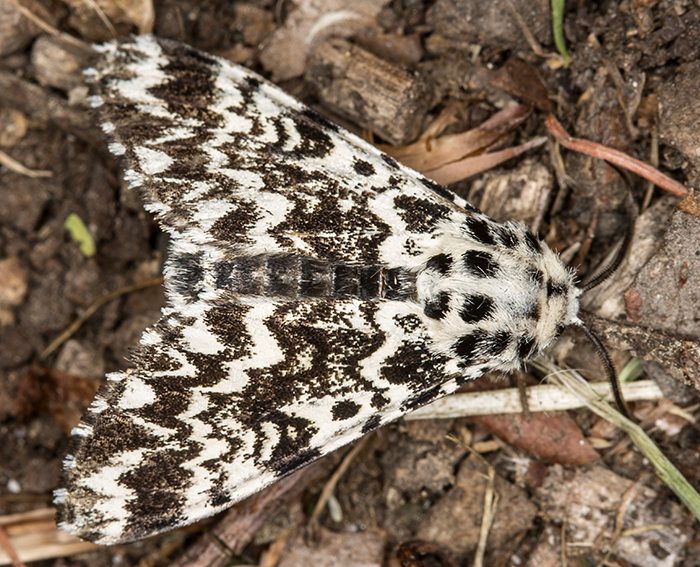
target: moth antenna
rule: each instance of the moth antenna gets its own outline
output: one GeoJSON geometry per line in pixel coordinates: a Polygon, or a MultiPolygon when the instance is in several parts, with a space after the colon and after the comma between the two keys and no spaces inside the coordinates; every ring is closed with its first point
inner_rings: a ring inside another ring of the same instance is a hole
{"type": "MultiPolygon", "coordinates": [[[[618,269],[628,252],[634,232],[634,223],[638,213],[631,195],[631,183],[625,172],[612,164],[608,164],[616,170],[628,189],[626,201],[629,219],[623,240],[612,260],[601,270],[585,283],[580,286],[582,291],[586,292],[598,286],[612,275],[618,269]]],[[[596,351],[605,368],[609,383],[611,387],[616,405],[620,412],[628,419],[634,421],[622,394],[620,382],[608,352],[602,342],[585,323],[581,323],[580,327],[596,351]]]]}
{"type": "Polygon", "coordinates": [[[632,239],[634,227],[634,222],[629,222],[623,241],[614,257],[607,266],[602,269],[599,273],[595,275],[587,282],[581,285],[582,292],[586,292],[596,287],[611,276],[619,267],[627,254],[632,239]]]}
{"type": "Polygon", "coordinates": [[[604,366],[617,408],[626,418],[634,421],[630,413],[627,405],[622,394],[619,378],[617,374],[611,359],[607,350],[601,341],[585,323],[581,323],[580,327],[593,346],[604,366]]]}
{"type": "Polygon", "coordinates": [[[612,164],[608,164],[617,172],[627,189],[625,203],[627,211],[628,221],[627,228],[621,245],[610,263],[597,274],[592,277],[588,282],[582,284],[581,288],[584,292],[594,288],[599,285],[613,274],[621,264],[629,249],[632,239],[634,231],[634,224],[638,214],[638,209],[635,204],[632,195],[632,188],[630,179],[625,171],[612,164]]]}

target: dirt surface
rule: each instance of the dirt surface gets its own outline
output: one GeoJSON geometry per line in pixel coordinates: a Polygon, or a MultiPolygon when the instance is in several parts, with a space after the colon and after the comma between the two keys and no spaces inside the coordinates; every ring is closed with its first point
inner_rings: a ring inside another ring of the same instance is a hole
{"type": "MultiPolygon", "coordinates": [[[[700,188],[700,4],[690,1],[568,2],[564,27],[571,63],[566,66],[554,48],[549,2],[542,0],[345,2],[341,0],[198,2],[190,0],[0,1],[0,153],[0,200],[0,537],[0,555],[9,553],[4,536],[7,517],[50,507],[67,438],[106,373],[128,365],[128,352],[146,326],[157,320],[164,299],[158,280],[167,243],[133,191],[127,189],[88,108],[81,72],[92,42],[139,31],[177,39],[253,68],[332,119],[379,143],[409,144],[425,131],[447,134],[469,131],[512,102],[530,104],[533,112],[487,147],[493,152],[546,134],[543,118],[552,111],[571,134],[617,148],[659,168],[690,188],[700,188]],[[71,215],[79,219],[94,245],[94,253],[65,222],[71,215]]],[[[209,523],[144,542],[42,560],[44,565],[313,565],[420,566],[473,564],[489,495],[497,495],[485,549],[485,565],[560,565],[564,554],[571,564],[698,565],[698,524],[620,432],[586,410],[563,413],[399,423],[373,434],[359,450],[313,523],[311,511],[347,449],[320,462],[309,473],[282,485],[259,506],[241,507],[222,524],[209,523]],[[225,542],[210,562],[207,536],[209,532],[225,542]]],[[[534,228],[585,277],[609,255],[630,224],[630,210],[640,213],[627,261],[605,285],[588,293],[585,304],[621,369],[632,355],[641,357],[647,377],[659,381],[666,398],[633,404],[634,413],[659,446],[696,487],[700,485],[700,429],[695,425],[700,387],[700,203],[690,195],[683,202],[599,160],[564,150],[551,143],[451,187],[496,219],[519,218],[534,228]]],[[[568,331],[555,353],[560,361],[601,376],[598,358],[579,333],[568,331]]],[[[482,378],[474,388],[508,387],[508,380],[482,378]]],[[[543,377],[533,372],[520,375],[521,384],[536,384],[543,377]]]]}

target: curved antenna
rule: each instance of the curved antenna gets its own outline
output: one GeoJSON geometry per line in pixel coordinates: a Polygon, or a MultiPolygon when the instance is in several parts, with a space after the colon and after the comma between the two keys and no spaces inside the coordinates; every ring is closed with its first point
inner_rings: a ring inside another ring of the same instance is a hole
{"type": "Polygon", "coordinates": [[[627,210],[628,222],[626,231],[621,245],[610,263],[605,267],[598,274],[593,276],[588,282],[582,284],[581,289],[585,292],[599,285],[614,273],[621,264],[629,249],[634,232],[634,225],[638,215],[638,210],[633,199],[631,182],[626,172],[615,165],[605,162],[617,172],[627,189],[625,204],[627,210]]]}
{"type": "Polygon", "coordinates": [[[634,230],[634,223],[630,222],[621,245],[610,263],[601,271],[587,282],[581,285],[581,288],[583,292],[589,291],[599,285],[613,274],[621,264],[627,254],[632,238],[634,230]]]}
{"type": "Polygon", "coordinates": [[[609,383],[611,387],[614,399],[619,411],[628,419],[634,421],[630,413],[627,405],[622,394],[619,379],[611,359],[605,347],[602,342],[583,321],[579,326],[593,346],[602,362],[605,368],[609,383]]]}

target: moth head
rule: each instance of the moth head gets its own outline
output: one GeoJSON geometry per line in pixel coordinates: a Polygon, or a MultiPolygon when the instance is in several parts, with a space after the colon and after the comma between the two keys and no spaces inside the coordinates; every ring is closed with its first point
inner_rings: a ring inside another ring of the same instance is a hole
{"type": "Polygon", "coordinates": [[[582,290],[575,283],[574,276],[555,253],[543,243],[541,257],[534,259],[534,263],[539,264],[539,272],[542,274],[536,299],[539,311],[536,326],[536,333],[539,338],[540,351],[544,350],[556,340],[566,327],[580,324],[579,314],[580,304],[579,300],[582,290]]]}

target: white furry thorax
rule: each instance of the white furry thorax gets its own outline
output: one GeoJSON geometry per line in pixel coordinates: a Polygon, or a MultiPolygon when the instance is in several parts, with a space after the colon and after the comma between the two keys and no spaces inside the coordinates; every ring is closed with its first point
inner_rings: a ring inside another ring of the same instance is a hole
{"type": "Polygon", "coordinates": [[[573,276],[554,252],[519,223],[511,222],[500,224],[481,214],[475,212],[463,223],[446,222],[441,228],[432,248],[426,252],[425,263],[417,278],[416,285],[418,301],[422,306],[426,323],[437,350],[461,357],[466,365],[485,363],[504,371],[520,368],[526,359],[546,349],[568,325],[577,323],[580,289],[574,285],[573,276]],[[494,359],[500,363],[493,366],[494,359]]]}

